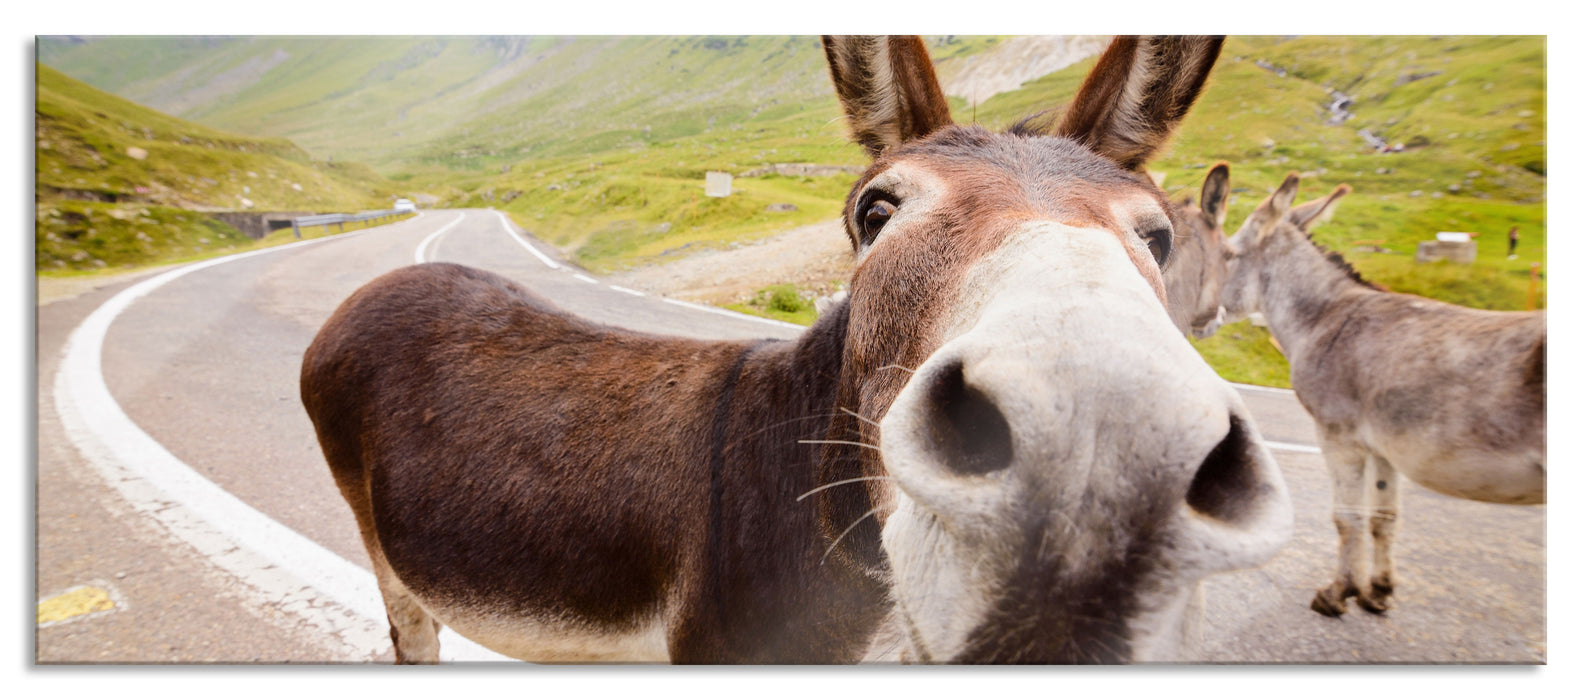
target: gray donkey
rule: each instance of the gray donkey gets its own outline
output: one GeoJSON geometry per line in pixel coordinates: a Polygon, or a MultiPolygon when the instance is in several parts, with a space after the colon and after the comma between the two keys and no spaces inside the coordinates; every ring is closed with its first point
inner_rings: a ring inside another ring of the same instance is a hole
{"type": "Polygon", "coordinates": [[[1311,609],[1331,617],[1345,613],[1347,597],[1355,596],[1362,607],[1374,613],[1386,611],[1395,581],[1392,548],[1400,506],[1400,474],[1431,490],[1455,497],[1504,504],[1543,504],[1546,490],[1545,376],[1546,314],[1475,310],[1407,294],[1389,293],[1363,280],[1339,255],[1325,251],[1308,238],[1308,228],[1327,217],[1349,188],[1343,184],[1326,198],[1291,208],[1300,178],[1293,174],[1251,214],[1229,242],[1233,254],[1222,298],[1228,323],[1260,310],[1290,363],[1292,387],[1318,428],[1323,455],[1333,477],[1334,519],[1340,537],[1338,577],[1318,592],[1311,609]],[[1365,558],[1364,537],[1373,536],[1372,578],[1365,558]]]}
{"type": "Polygon", "coordinates": [[[1229,194],[1229,166],[1222,162],[1210,169],[1202,186],[1200,203],[1195,206],[1190,197],[1184,201],[1172,204],[1171,214],[1177,234],[1168,263],[1162,271],[1171,321],[1184,333],[1199,338],[1211,336],[1220,326],[1223,316],[1220,299],[1229,253],[1223,228],[1229,194]]]}

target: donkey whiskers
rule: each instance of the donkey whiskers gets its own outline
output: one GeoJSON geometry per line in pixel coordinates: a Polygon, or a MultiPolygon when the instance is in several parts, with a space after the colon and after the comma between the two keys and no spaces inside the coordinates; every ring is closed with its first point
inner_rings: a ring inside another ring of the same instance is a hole
{"type": "Polygon", "coordinates": [[[810,440],[805,439],[796,441],[799,444],[841,444],[859,446],[877,450],[881,449],[878,446],[857,441],[831,440],[810,440]]]}
{"type": "Polygon", "coordinates": [[[896,364],[890,364],[878,368],[878,371],[888,369],[900,369],[910,373],[915,374],[915,369],[896,364]]]}
{"type": "Polygon", "coordinates": [[[862,515],[838,535],[824,554],[820,561],[821,567],[843,538],[863,521],[877,512],[879,508],[875,507],[862,515]]]}
{"type": "Polygon", "coordinates": [[[839,410],[875,427],[879,427],[879,423],[873,420],[863,416],[854,411],[841,407],[839,410]]]}
{"type": "Polygon", "coordinates": [[[895,477],[887,476],[865,476],[837,481],[823,485],[804,493],[797,497],[796,501],[799,502],[811,495],[821,491],[841,485],[860,482],[880,480],[893,480],[895,477]]]}

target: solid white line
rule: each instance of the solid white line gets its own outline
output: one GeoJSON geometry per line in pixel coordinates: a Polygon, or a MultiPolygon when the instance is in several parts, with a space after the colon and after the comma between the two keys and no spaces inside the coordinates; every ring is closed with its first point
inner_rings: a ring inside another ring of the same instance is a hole
{"type": "Polygon", "coordinates": [[[612,290],[636,296],[645,296],[647,295],[643,292],[626,288],[615,285],[606,285],[612,290]]]}
{"type": "Polygon", "coordinates": [[[441,235],[461,222],[465,217],[467,213],[463,212],[455,220],[435,231],[423,239],[417,247],[414,255],[416,263],[421,264],[427,262],[426,257],[426,250],[432,242],[441,235]]]}
{"type": "Polygon", "coordinates": [[[503,212],[496,210],[495,212],[500,218],[502,225],[507,233],[520,244],[547,266],[553,269],[559,269],[560,265],[550,258],[538,250],[524,238],[516,233],[503,212]]]}
{"type": "Polygon", "coordinates": [[[1290,389],[1253,385],[1231,382],[1232,386],[1240,390],[1253,391],[1283,395],[1294,396],[1294,392],[1290,389]]]}
{"type": "Polygon", "coordinates": [[[589,276],[583,274],[577,273],[573,273],[573,277],[582,281],[593,284],[599,284],[598,280],[589,276]]]}
{"type": "MultiPolygon", "coordinates": [[[[112,321],[137,299],[182,276],[220,264],[372,231],[364,230],[213,259],[172,270],[123,290],[89,315],[68,337],[55,385],[55,401],[67,435],[92,466],[140,512],[148,516],[248,586],[257,601],[297,615],[332,638],[347,655],[373,658],[389,649],[384,609],[373,575],[260,512],[197,473],[143,431],[126,415],[109,391],[102,374],[102,348],[112,321]]],[[[447,630],[442,635],[446,660],[500,660],[505,659],[447,630]]]]}
{"type": "Polygon", "coordinates": [[[1270,449],[1301,453],[1314,454],[1322,454],[1321,448],[1315,446],[1264,440],[1264,442],[1270,449]]]}
{"type": "Polygon", "coordinates": [[[706,305],[693,303],[666,297],[661,297],[662,301],[676,305],[744,320],[756,321],[773,325],[777,325],[802,331],[807,330],[808,327],[781,321],[754,316],[706,305]]]}

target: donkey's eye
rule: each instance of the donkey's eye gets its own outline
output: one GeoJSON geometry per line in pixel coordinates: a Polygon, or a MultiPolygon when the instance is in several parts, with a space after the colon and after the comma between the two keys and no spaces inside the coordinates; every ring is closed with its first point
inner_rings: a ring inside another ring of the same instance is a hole
{"type": "Polygon", "coordinates": [[[862,223],[864,238],[871,241],[891,218],[898,208],[892,203],[885,200],[875,200],[869,204],[863,214],[862,223]]]}
{"type": "Polygon", "coordinates": [[[1172,247],[1172,230],[1168,228],[1160,228],[1141,234],[1156,262],[1160,267],[1164,266],[1169,257],[1172,247]]]}

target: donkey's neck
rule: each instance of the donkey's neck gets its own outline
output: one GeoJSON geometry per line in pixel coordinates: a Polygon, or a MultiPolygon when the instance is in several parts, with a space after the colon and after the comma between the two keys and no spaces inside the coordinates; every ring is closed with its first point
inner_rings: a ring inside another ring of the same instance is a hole
{"type": "Polygon", "coordinates": [[[827,546],[817,497],[799,498],[820,486],[818,464],[835,450],[857,447],[824,444],[833,420],[842,370],[848,315],[843,304],[794,341],[763,341],[745,344],[721,376],[720,389],[712,406],[708,453],[709,495],[703,587],[699,600],[706,618],[718,621],[711,632],[688,644],[700,657],[762,664],[773,660],[806,663],[850,662],[857,659],[870,632],[885,611],[881,590],[838,560],[826,560],[827,546]]]}
{"type": "Polygon", "coordinates": [[[1298,235],[1286,234],[1286,239],[1277,243],[1263,269],[1261,276],[1263,313],[1269,328],[1290,362],[1295,364],[1310,352],[1317,336],[1327,327],[1319,322],[1334,315],[1348,313],[1361,298],[1381,292],[1364,282],[1336,255],[1322,250],[1309,240],[1298,235]]]}

